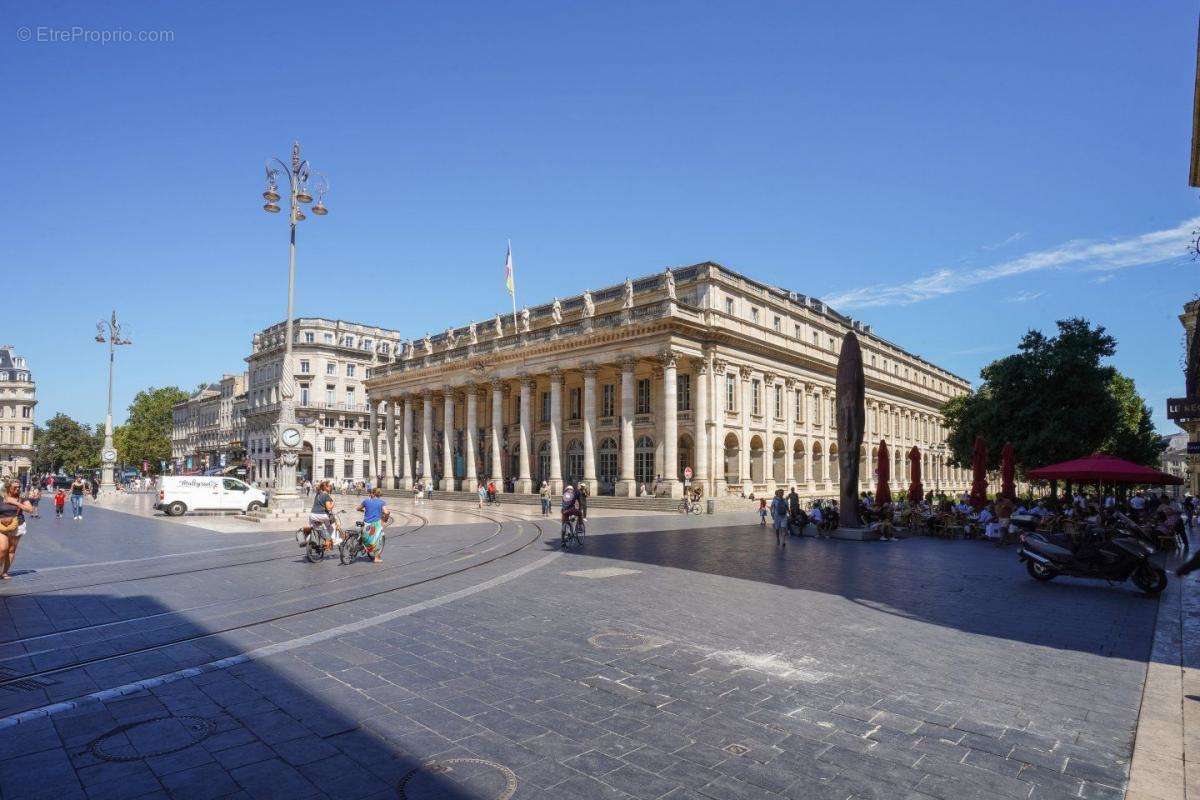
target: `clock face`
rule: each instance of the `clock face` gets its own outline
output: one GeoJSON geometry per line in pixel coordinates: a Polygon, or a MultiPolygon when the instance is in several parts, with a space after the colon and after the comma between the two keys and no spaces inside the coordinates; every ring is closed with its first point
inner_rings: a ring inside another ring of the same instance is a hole
{"type": "Polygon", "coordinates": [[[115,461],[117,454],[115,450],[111,449],[107,449],[102,452],[102,457],[104,461],[115,461]]]}
{"type": "Polygon", "coordinates": [[[285,446],[290,447],[298,447],[301,441],[301,434],[299,430],[295,428],[289,427],[282,430],[281,439],[285,446]]]}

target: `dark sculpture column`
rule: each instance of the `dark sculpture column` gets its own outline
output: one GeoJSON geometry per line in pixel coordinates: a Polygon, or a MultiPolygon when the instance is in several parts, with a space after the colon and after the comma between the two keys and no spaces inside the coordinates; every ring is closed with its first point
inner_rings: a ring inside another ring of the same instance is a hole
{"type": "Polygon", "coordinates": [[[840,475],[840,492],[839,523],[842,528],[861,528],[858,504],[858,481],[865,422],[865,381],[861,350],[856,334],[848,330],[843,340],[839,358],[836,389],[836,405],[838,417],[838,455],[840,475]]]}

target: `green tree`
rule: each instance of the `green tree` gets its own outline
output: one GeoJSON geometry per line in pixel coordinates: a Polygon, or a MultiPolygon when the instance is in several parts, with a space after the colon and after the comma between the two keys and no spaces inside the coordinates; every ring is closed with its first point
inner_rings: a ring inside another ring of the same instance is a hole
{"type": "Polygon", "coordinates": [[[170,460],[171,454],[172,406],[189,398],[187,393],[175,386],[159,388],[152,387],[137,393],[128,410],[128,418],[125,424],[114,430],[114,445],[118,452],[119,460],[129,465],[139,466],[143,460],[148,462],[152,472],[157,472],[161,461],[170,460]]]}
{"type": "Polygon", "coordinates": [[[36,472],[72,472],[99,467],[102,436],[87,425],[79,423],[67,415],[59,413],[48,421],[45,427],[36,427],[34,433],[35,456],[34,461],[36,472]]]}
{"type": "Polygon", "coordinates": [[[989,449],[990,468],[997,468],[1002,444],[1012,442],[1018,464],[1026,469],[1080,457],[1102,450],[1142,463],[1153,463],[1157,458],[1157,440],[1148,410],[1130,380],[1102,361],[1115,353],[1116,341],[1102,326],[1093,327],[1087,320],[1076,318],[1057,321],[1057,336],[1048,337],[1039,331],[1029,330],[1018,343],[1018,352],[993,362],[981,370],[982,385],[975,392],[951,400],[943,406],[953,464],[970,467],[975,436],[982,435],[989,449]]]}

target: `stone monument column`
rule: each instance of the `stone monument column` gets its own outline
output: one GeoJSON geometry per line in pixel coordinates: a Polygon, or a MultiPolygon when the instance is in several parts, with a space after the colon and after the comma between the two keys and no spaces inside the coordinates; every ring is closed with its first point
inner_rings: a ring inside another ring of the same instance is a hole
{"type": "Polygon", "coordinates": [[[433,402],[431,390],[425,390],[422,396],[421,476],[427,490],[433,489],[432,449],[433,445],[433,402]]]}
{"type": "Polygon", "coordinates": [[[454,406],[454,395],[452,386],[446,385],[443,389],[444,406],[443,411],[443,475],[441,485],[442,491],[455,491],[455,468],[453,454],[454,406]]]}
{"type": "Polygon", "coordinates": [[[396,414],[397,396],[389,396],[386,403],[385,424],[385,433],[387,457],[387,473],[384,477],[385,488],[394,489],[398,488],[399,467],[397,462],[398,450],[396,439],[396,414]]]}
{"type": "Polygon", "coordinates": [[[464,433],[464,491],[474,491],[478,483],[478,479],[476,463],[477,451],[476,439],[478,406],[478,389],[473,385],[467,385],[466,390],[466,415],[464,433]]]}
{"type": "Polygon", "coordinates": [[[703,488],[705,498],[712,497],[712,488],[709,484],[709,454],[707,425],[709,417],[709,404],[708,395],[710,372],[707,361],[703,357],[697,363],[695,376],[694,429],[694,464],[692,464],[694,482],[703,488]]]}
{"type": "Polygon", "coordinates": [[[503,492],[503,444],[502,440],[503,432],[503,381],[494,378],[491,383],[492,395],[492,429],[491,434],[492,456],[492,464],[491,479],[498,494],[503,492]]]}
{"type": "Polygon", "coordinates": [[[635,362],[633,358],[627,357],[621,360],[621,410],[620,421],[621,429],[619,478],[616,490],[618,496],[636,497],[637,493],[634,468],[634,376],[635,362]]]}
{"type": "Polygon", "coordinates": [[[662,353],[663,373],[663,474],[663,483],[662,488],[666,490],[668,496],[674,498],[682,497],[682,485],[679,479],[678,448],[677,355],[669,348],[662,353]]]}
{"type": "Polygon", "coordinates": [[[552,368],[549,373],[550,379],[550,419],[549,423],[550,449],[550,490],[553,495],[561,494],[563,490],[563,479],[561,457],[561,420],[562,398],[562,372],[557,368],[552,368]]]}
{"type": "Polygon", "coordinates": [[[715,358],[712,367],[713,388],[711,408],[712,408],[713,432],[711,446],[714,472],[713,477],[713,493],[717,498],[726,495],[728,490],[726,476],[725,451],[725,425],[727,380],[727,362],[715,358]]]}
{"type": "Polygon", "coordinates": [[[532,447],[530,406],[531,392],[533,385],[533,379],[525,375],[520,381],[519,392],[519,412],[520,416],[519,431],[519,472],[515,492],[527,494],[534,492],[531,476],[530,448],[532,447]]]}
{"type": "Polygon", "coordinates": [[[743,491],[748,495],[753,492],[754,486],[752,476],[750,448],[750,421],[753,407],[752,400],[752,371],[750,367],[742,366],[739,372],[741,380],[741,429],[742,439],[739,450],[739,456],[740,464],[739,468],[743,491]]]}
{"type": "Polygon", "coordinates": [[[596,379],[597,369],[595,365],[587,362],[583,367],[583,418],[582,422],[584,450],[583,481],[590,495],[597,494],[595,432],[597,423],[596,414],[596,379]]]}

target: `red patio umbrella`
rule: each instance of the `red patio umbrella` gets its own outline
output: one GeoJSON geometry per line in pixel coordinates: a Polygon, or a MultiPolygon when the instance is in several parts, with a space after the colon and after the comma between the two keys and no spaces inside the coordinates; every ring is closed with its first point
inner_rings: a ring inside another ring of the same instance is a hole
{"type": "Polygon", "coordinates": [[[1184,483],[1183,479],[1155,469],[1102,453],[1095,453],[1090,456],[1043,467],[1027,472],[1030,477],[1043,480],[1069,480],[1078,482],[1165,485],[1179,485],[1184,483]]]}
{"type": "Polygon", "coordinates": [[[970,493],[970,504],[977,511],[981,510],[987,503],[987,483],[986,472],[988,453],[987,447],[981,434],[974,441],[972,464],[972,485],[970,493]]]}
{"type": "Polygon", "coordinates": [[[1014,451],[1013,447],[1011,443],[1005,443],[1001,456],[1001,475],[1002,481],[1001,496],[1012,500],[1016,500],[1015,481],[1015,474],[1014,451]]]}
{"type": "Polygon", "coordinates": [[[909,452],[907,457],[910,462],[910,485],[908,491],[908,501],[913,504],[919,503],[923,499],[924,493],[921,478],[921,455],[918,447],[914,446],[909,452]]]}
{"type": "Polygon", "coordinates": [[[876,505],[881,506],[885,503],[890,501],[890,490],[889,486],[890,472],[890,463],[886,441],[881,440],[878,453],[876,472],[877,476],[877,482],[875,499],[876,505]]]}

